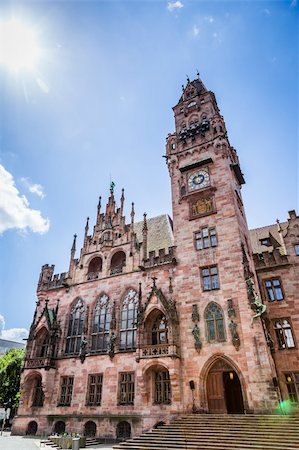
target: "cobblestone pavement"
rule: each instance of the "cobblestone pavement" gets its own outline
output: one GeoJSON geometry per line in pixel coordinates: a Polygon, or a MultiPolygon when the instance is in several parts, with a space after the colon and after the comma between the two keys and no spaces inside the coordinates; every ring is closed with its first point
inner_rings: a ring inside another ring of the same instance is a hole
{"type": "MultiPolygon", "coordinates": [[[[9,432],[4,432],[2,437],[0,435],[0,450],[36,450],[41,449],[46,450],[50,448],[40,443],[40,438],[34,437],[11,436],[9,432]]],[[[89,450],[112,450],[112,446],[105,444],[101,444],[93,447],[88,447],[89,450]]]]}

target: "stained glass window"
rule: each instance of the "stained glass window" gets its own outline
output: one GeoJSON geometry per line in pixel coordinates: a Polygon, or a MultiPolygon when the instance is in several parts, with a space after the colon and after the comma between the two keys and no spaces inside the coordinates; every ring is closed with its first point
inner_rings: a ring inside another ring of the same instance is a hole
{"type": "Polygon", "coordinates": [[[108,347],[111,316],[111,309],[108,296],[104,293],[98,300],[95,307],[93,323],[92,334],[92,345],[91,352],[103,352],[107,351],[108,347]]]}
{"type": "Polygon", "coordinates": [[[79,354],[83,330],[83,326],[85,317],[85,308],[84,303],[82,299],[78,299],[72,308],[70,314],[68,324],[67,334],[66,341],[66,347],[65,354],[79,354]]]}
{"type": "Polygon", "coordinates": [[[121,313],[120,335],[120,339],[119,350],[127,350],[134,349],[136,346],[137,317],[138,301],[138,295],[136,291],[132,289],[130,289],[124,299],[122,306],[121,313]]]}
{"type": "Polygon", "coordinates": [[[216,341],[220,342],[225,341],[225,337],[224,320],[223,312],[220,306],[215,303],[211,303],[207,308],[205,312],[206,329],[207,333],[207,339],[209,342],[216,341]]]}

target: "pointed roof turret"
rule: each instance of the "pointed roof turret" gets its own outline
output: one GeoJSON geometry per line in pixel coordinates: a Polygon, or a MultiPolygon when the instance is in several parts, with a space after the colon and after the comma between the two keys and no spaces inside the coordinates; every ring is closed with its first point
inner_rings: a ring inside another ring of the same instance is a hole
{"type": "Polygon", "coordinates": [[[180,103],[207,92],[207,89],[201,79],[200,78],[198,70],[197,73],[197,78],[192,81],[191,82],[188,76],[187,77],[187,82],[186,86],[182,85],[182,90],[183,92],[180,98],[178,103],[180,103]]]}
{"type": "Polygon", "coordinates": [[[101,196],[99,196],[99,199],[97,209],[97,214],[96,225],[98,226],[100,224],[101,214],[101,196]]]}
{"type": "Polygon", "coordinates": [[[122,193],[120,201],[121,203],[121,217],[123,214],[124,200],[125,200],[124,193],[124,188],[122,188],[122,193]]]}

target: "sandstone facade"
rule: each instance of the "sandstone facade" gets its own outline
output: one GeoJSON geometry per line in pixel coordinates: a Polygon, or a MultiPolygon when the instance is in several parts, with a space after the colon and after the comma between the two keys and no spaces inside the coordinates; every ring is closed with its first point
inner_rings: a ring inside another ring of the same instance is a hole
{"type": "MultiPolygon", "coordinates": [[[[273,352],[266,325],[272,318],[272,311],[267,322],[265,307],[261,300],[253,259],[253,252],[240,190],[244,181],[236,151],[230,146],[223,118],[220,114],[214,94],[207,90],[200,79],[188,82],[178,103],[174,108],[175,132],[167,136],[166,155],[172,190],[173,221],[165,215],[135,223],[133,203],[129,222],[124,218],[124,191],[117,209],[113,183],[104,213],[99,200],[96,223],[91,234],[87,219],[83,247],[76,259],[76,235],[73,244],[68,272],[54,276],[54,266],[43,265],[37,289],[38,301],[30,333],[22,379],[21,403],[13,427],[13,433],[35,432],[42,433],[65,430],[113,438],[139,434],[184,412],[259,413],[274,411],[280,399],[280,388],[286,396],[286,388],[282,386],[285,366],[273,352]]],[[[293,275],[289,275],[289,302],[295,307],[293,275]]],[[[282,268],[289,274],[290,264],[299,267],[294,254],[291,263],[282,268]]],[[[293,352],[292,370],[295,371],[297,353],[293,352]]],[[[259,279],[267,272],[258,270],[259,279]]]]}

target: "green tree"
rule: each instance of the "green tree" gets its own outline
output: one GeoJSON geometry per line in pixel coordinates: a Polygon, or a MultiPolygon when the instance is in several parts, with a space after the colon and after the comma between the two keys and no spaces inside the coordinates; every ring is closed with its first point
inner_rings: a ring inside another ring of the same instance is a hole
{"type": "Polygon", "coordinates": [[[20,383],[21,369],[22,369],[25,352],[23,349],[11,349],[5,353],[0,359],[0,404],[11,408],[12,412],[17,409],[20,395],[20,383]]]}

